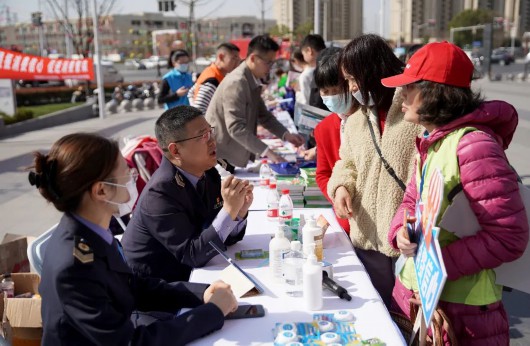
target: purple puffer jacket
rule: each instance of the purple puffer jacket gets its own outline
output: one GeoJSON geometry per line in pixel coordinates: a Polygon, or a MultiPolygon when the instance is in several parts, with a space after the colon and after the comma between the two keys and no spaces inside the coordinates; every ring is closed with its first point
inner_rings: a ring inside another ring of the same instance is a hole
{"type": "MultiPolygon", "coordinates": [[[[503,101],[483,102],[477,110],[433,131],[428,138],[417,139],[417,147],[422,162],[425,160],[428,148],[447,134],[459,128],[470,126],[484,132],[473,132],[462,137],[457,148],[457,154],[460,165],[460,176],[464,192],[482,228],[476,235],[463,238],[442,248],[442,254],[449,280],[455,280],[463,276],[473,274],[485,269],[495,268],[503,263],[513,261],[521,256],[526,248],[529,237],[528,221],[519,192],[516,174],[508,164],[504,151],[510,144],[518,122],[518,116],[514,107],[503,101]]],[[[508,344],[508,325],[502,303],[500,309],[490,310],[491,314],[477,311],[477,319],[494,317],[496,327],[486,324],[472,332],[463,325],[461,331],[467,335],[459,335],[460,340],[468,340],[470,344],[508,344]]],[[[403,211],[405,207],[413,215],[417,192],[415,175],[413,175],[405,193],[403,201],[392,222],[388,238],[389,242],[397,249],[396,234],[403,224],[403,211]]],[[[460,304],[443,303],[448,310],[455,308],[454,314],[447,310],[448,316],[460,321],[459,315],[464,311],[458,311],[466,308],[460,304]]]]}

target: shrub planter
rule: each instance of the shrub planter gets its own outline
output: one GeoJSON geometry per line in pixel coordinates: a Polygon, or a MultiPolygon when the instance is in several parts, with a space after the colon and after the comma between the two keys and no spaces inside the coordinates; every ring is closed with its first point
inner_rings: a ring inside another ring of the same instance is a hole
{"type": "Polygon", "coordinates": [[[60,125],[83,120],[95,117],[92,110],[92,104],[87,103],[79,106],[73,107],[36,118],[9,125],[4,125],[2,120],[0,127],[0,137],[5,137],[27,132],[60,125]]]}

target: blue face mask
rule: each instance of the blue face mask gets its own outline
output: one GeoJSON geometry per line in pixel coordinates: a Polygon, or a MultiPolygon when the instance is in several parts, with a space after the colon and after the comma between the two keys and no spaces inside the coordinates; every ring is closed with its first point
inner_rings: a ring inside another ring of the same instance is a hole
{"type": "Polygon", "coordinates": [[[370,107],[374,106],[375,104],[372,97],[371,93],[369,93],[369,98],[368,103],[365,103],[362,95],[360,90],[356,91],[358,92],[352,93],[352,94],[358,102],[362,105],[370,107]]]}
{"type": "Polygon", "coordinates": [[[189,64],[185,63],[181,64],[179,64],[179,66],[174,68],[176,69],[176,70],[182,73],[188,72],[189,66],[189,64]]]}
{"type": "Polygon", "coordinates": [[[349,114],[352,106],[352,99],[349,95],[335,94],[337,95],[321,96],[324,104],[331,112],[339,114],[349,114]]]}

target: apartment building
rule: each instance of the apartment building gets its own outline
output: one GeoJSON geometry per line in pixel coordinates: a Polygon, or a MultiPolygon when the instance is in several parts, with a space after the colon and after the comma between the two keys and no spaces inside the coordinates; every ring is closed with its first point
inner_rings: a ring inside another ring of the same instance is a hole
{"type": "MultiPolygon", "coordinates": [[[[348,40],[362,34],[363,22],[363,7],[362,0],[320,0],[320,16],[319,20],[320,26],[316,31],[322,34],[326,41],[339,40],[348,40]]],[[[315,0],[274,0],[274,15],[277,21],[278,25],[284,25],[293,31],[298,27],[307,23],[313,24],[314,20],[315,0]]]]}

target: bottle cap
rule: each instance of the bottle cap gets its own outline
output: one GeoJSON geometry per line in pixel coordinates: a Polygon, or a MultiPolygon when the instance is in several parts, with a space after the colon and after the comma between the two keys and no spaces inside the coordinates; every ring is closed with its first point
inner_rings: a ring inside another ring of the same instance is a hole
{"type": "Polygon", "coordinates": [[[290,342],[297,341],[297,335],[295,334],[291,331],[283,331],[279,333],[278,334],[275,341],[280,344],[284,344],[290,342]]]}
{"type": "Polygon", "coordinates": [[[285,237],[284,228],[283,230],[283,225],[279,225],[275,232],[275,237],[280,238],[281,238],[285,237]]]}
{"type": "Polygon", "coordinates": [[[296,336],[297,332],[297,328],[295,323],[282,323],[284,324],[280,324],[277,328],[278,332],[287,331],[289,331],[295,334],[296,336]]]}
{"type": "Polygon", "coordinates": [[[295,241],[291,241],[291,250],[297,251],[301,251],[302,247],[302,243],[301,245],[300,241],[294,240],[295,241]]]}
{"type": "Polygon", "coordinates": [[[353,316],[351,312],[346,310],[341,310],[334,313],[334,319],[337,321],[344,322],[353,320],[353,316]]]}
{"type": "Polygon", "coordinates": [[[275,183],[277,182],[270,182],[269,187],[271,189],[276,189],[277,184],[275,183]]]}
{"type": "Polygon", "coordinates": [[[268,162],[268,160],[266,159],[262,159],[261,162],[263,164],[267,164],[268,162]]]}
{"type": "Polygon", "coordinates": [[[282,195],[289,194],[290,190],[289,192],[289,189],[282,189],[281,191],[282,195]]]}
{"type": "Polygon", "coordinates": [[[321,333],[322,332],[329,332],[333,330],[334,329],[334,325],[332,322],[324,320],[320,320],[319,322],[318,320],[318,327],[321,333]]]}
{"type": "Polygon", "coordinates": [[[312,243],[308,245],[308,253],[306,253],[307,259],[307,263],[316,264],[318,263],[317,258],[315,252],[316,244],[314,243],[312,243]]]}
{"type": "Polygon", "coordinates": [[[334,343],[340,342],[341,340],[340,336],[336,333],[331,332],[328,332],[321,334],[321,339],[325,344],[334,343]]]}

